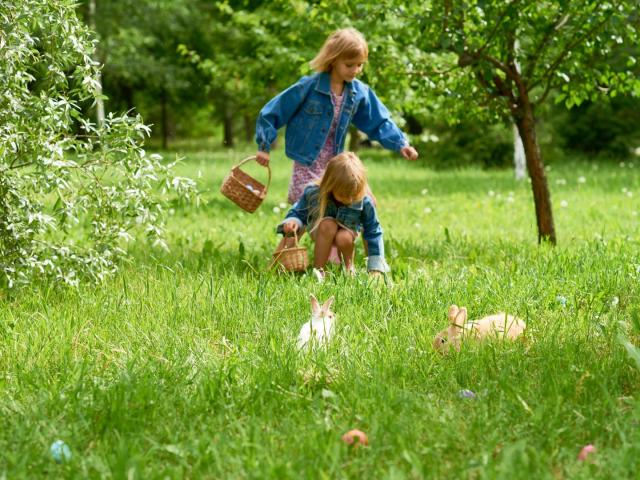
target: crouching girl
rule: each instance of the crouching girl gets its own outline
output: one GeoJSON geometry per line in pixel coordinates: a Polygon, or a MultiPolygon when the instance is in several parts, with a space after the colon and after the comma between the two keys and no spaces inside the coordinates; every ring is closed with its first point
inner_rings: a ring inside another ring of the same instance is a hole
{"type": "Polygon", "coordinates": [[[368,272],[373,275],[379,275],[390,270],[384,258],[383,231],[378,220],[375,206],[370,196],[365,167],[353,152],[343,152],[330,160],[320,181],[307,186],[299,200],[294,204],[276,230],[284,235],[296,232],[301,233],[306,227],[315,244],[314,253],[314,267],[323,275],[332,245],[336,247],[343,261],[346,270],[351,273],[355,272],[354,261],[355,241],[360,231],[368,245],[368,272]]]}

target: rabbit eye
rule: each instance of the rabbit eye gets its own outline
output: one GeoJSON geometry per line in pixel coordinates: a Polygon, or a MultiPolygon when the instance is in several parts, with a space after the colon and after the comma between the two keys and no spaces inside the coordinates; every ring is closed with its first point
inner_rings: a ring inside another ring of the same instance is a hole
{"type": "Polygon", "coordinates": [[[441,344],[442,344],[446,343],[446,339],[445,338],[441,338],[441,344]]]}

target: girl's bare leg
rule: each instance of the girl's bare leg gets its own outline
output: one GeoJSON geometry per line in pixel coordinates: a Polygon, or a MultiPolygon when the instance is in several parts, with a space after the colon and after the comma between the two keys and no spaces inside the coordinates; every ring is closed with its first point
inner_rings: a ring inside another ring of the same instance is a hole
{"type": "Polygon", "coordinates": [[[335,235],[334,241],[343,258],[345,269],[349,272],[353,267],[353,260],[355,247],[353,234],[349,231],[343,228],[339,228],[335,235]]]}
{"type": "Polygon", "coordinates": [[[338,229],[338,226],[334,219],[325,219],[317,226],[315,237],[314,260],[314,267],[322,269],[326,263],[338,229]]]}

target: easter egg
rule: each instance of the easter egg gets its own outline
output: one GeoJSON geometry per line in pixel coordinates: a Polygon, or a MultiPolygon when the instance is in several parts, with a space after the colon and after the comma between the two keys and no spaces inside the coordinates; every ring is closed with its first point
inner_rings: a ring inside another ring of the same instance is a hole
{"type": "Polygon", "coordinates": [[[354,429],[347,432],[341,437],[342,441],[348,445],[352,446],[356,448],[361,445],[367,446],[369,443],[367,435],[363,432],[356,429],[354,429]]]}
{"type": "Polygon", "coordinates": [[[50,451],[52,458],[58,463],[62,463],[67,461],[71,459],[72,454],[70,449],[68,445],[64,441],[60,440],[56,440],[51,444],[50,451]]]}
{"type": "Polygon", "coordinates": [[[589,457],[597,452],[597,448],[593,445],[591,444],[587,444],[589,445],[584,446],[580,451],[577,458],[580,461],[585,461],[589,460],[589,457]]]}
{"type": "Polygon", "coordinates": [[[476,398],[476,394],[472,391],[467,389],[463,389],[458,392],[458,396],[459,398],[468,399],[474,399],[476,398]]]}

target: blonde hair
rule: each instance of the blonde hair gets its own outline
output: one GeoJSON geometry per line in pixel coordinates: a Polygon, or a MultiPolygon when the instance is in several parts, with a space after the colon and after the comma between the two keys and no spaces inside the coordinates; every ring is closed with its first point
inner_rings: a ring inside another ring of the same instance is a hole
{"type": "Polygon", "coordinates": [[[365,196],[368,189],[366,170],[363,164],[356,154],[352,152],[344,152],[337,155],[330,160],[323,176],[319,182],[318,203],[315,214],[316,220],[314,228],[324,217],[331,194],[337,194],[342,197],[351,199],[352,203],[362,200],[365,196]]]}
{"type": "Polygon", "coordinates": [[[339,58],[350,59],[360,58],[365,62],[368,57],[368,45],[363,35],[357,30],[353,28],[344,28],[334,32],[329,36],[316,56],[309,64],[316,72],[326,72],[330,71],[334,62],[339,58]]]}

